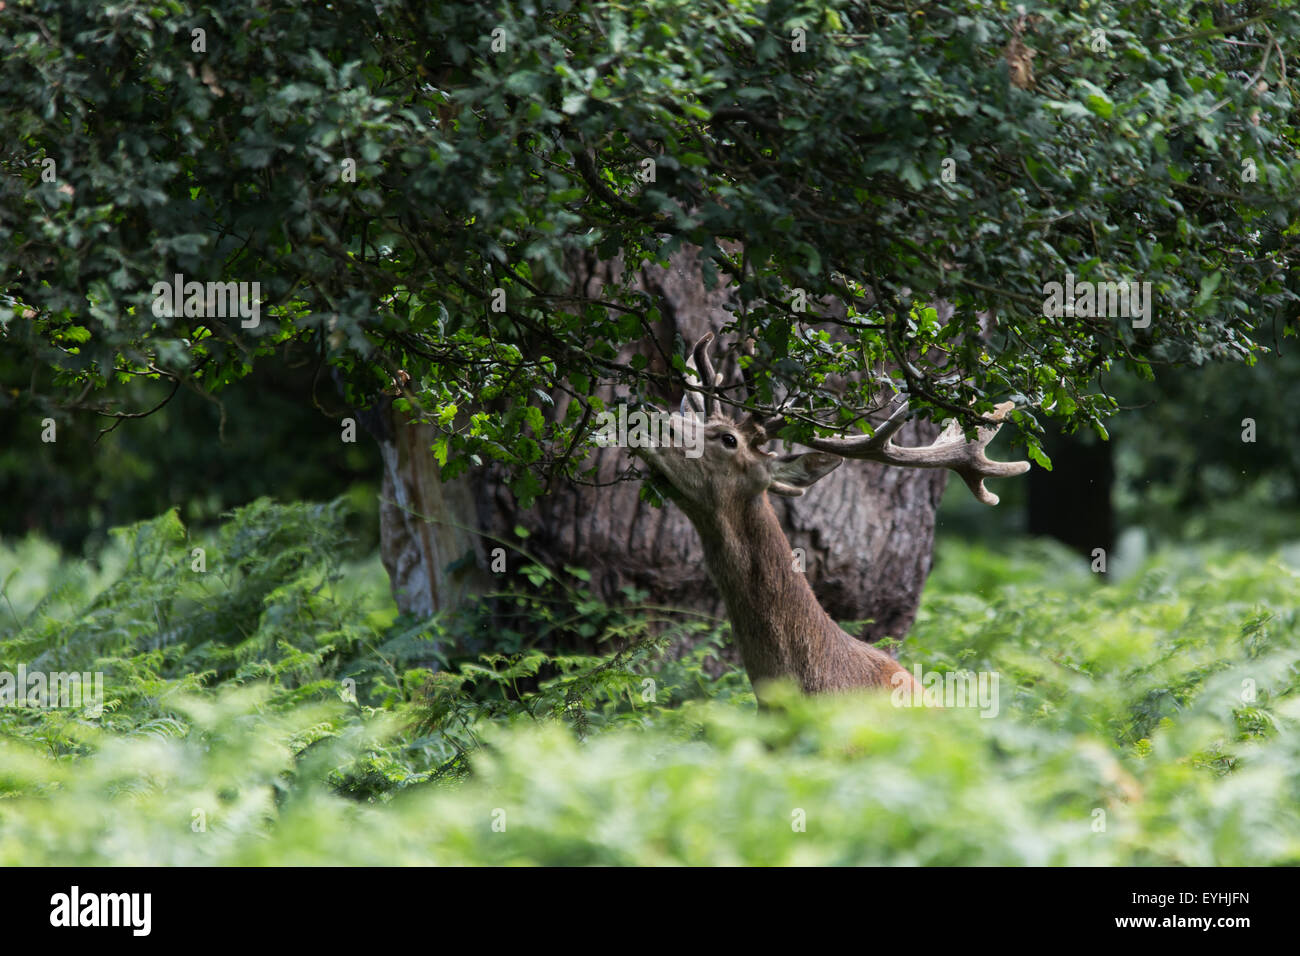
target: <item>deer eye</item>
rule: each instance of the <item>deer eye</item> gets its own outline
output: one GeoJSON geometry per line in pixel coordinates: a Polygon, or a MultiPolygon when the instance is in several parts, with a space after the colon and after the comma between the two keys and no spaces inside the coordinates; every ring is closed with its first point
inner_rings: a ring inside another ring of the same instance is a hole
{"type": "Polygon", "coordinates": [[[736,437],[730,433],[724,432],[718,437],[723,446],[729,449],[735,449],[738,445],[736,437]]]}

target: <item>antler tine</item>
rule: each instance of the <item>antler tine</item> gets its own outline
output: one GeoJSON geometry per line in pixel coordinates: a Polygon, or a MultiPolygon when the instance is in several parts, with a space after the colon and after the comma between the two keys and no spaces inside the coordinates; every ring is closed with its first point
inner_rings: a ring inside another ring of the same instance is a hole
{"type": "Polygon", "coordinates": [[[986,446],[997,434],[1008,412],[1015,407],[1013,401],[998,404],[977,428],[977,437],[969,442],[959,421],[950,421],[938,438],[930,446],[904,447],[893,444],[892,436],[906,419],[906,402],[902,405],[876,431],[876,435],[851,438],[811,438],[806,443],[809,447],[850,458],[875,461],[896,466],[924,468],[948,468],[960,475],[977,499],[987,505],[996,505],[1000,499],[983,485],[984,479],[1016,476],[1023,473],[1031,467],[1027,461],[1005,462],[991,460],[985,455],[986,446]]]}
{"type": "Polygon", "coordinates": [[[700,378],[700,390],[693,389],[689,381],[683,398],[681,412],[686,413],[688,402],[691,409],[711,418],[716,409],[716,400],[712,390],[718,383],[709,355],[709,346],[715,337],[711,330],[696,342],[686,363],[686,368],[695,372],[700,378]]]}
{"type": "Polygon", "coordinates": [[[714,337],[711,331],[696,344],[694,352],[701,375],[702,384],[705,390],[703,395],[706,417],[712,417],[715,413],[718,405],[714,390],[721,380],[721,376],[715,373],[709,354],[709,349],[714,337]]]}
{"type": "Polygon", "coordinates": [[[906,422],[910,417],[910,410],[907,401],[904,397],[890,413],[884,422],[876,427],[873,435],[865,438],[863,444],[864,448],[874,452],[890,444],[892,437],[906,422]]]}

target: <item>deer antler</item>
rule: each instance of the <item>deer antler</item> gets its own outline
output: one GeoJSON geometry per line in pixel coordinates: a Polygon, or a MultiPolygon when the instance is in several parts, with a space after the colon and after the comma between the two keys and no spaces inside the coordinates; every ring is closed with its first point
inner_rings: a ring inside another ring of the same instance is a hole
{"type": "MultiPolygon", "coordinates": [[[[908,404],[904,399],[872,435],[847,438],[811,438],[801,443],[813,449],[852,459],[870,460],[897,466],[920,468],[948,468],[960,475],[977,499],[984,504],[996,505],[1000,499],[983,485],[986,478],[1012,477],[1023,473],[1031,467],[1027,461],[1003,462],[990,460],[985,453],[986,446],[997,434],[1007,414],[1015,405],[1010,401],[996,406],[977,428],[977,437],[969,442],[959,421],[952,419],[931,446],[905,447],[894,444],[892,438],[909,418],[908,404]]],[[[690,408],[711,418],[719,405],[714,390],[723,380],[715,372],[708,353],[715,335],[710,331],[698,340],[685,366],[699,376],[701,386],[697,390],[688,386],[682,401],[683,414],[690,408]]],[[[751,414],[738,424],[751,432],[750,442],[756,446],[762,445],[784,420],[784,412],[778,411],[770,414],[751,414]]]]}
{"type": "Polygon", "coordinates": [[[1000,499],[982,484],[986,478],[1010,477],[1024,473],[1030,466],[1028,461],[1004,462],[991,460],[985,455],[986,446],[997,434],[1007,414],[1015,405],[1011,402],[1000,403],[983,420],[988,423],[977,426],[977,438],[967,441],[961,423],[953,419],[930,446],[908,447],[894,445],[892,437],[907,419],[907,405],[904,401],[875,431],[874,435],[849,438],[812,438],[802,443],[814,449],[834,453],[846,458],[868,460],[897,466],[923,468],[948,468],[960,475],[977,499],[987,505],[996,505],[1000,499]]]}
{"type": "MultiPolygon", "coordinates": [[[[715,371],[710,358],[710,349],[716,336],[711,331],[704,334],[695,344],[685,366],[694,376],[687,375],[687,387],[680,405],[682,415],[692,410],[712,419],[724,403],[717,398],[717,391],[724,382],[724,375],[715,371]],[[698,377],[701,384],[698,388],[691,387],[691,377],[698,377]]],[[[738,409],[726,409],[722,417],[731,417],[741,429],[749,433],[751,443],[761,445],[767,441],[767,431],[784,420],[781,415],[767,416],[752,413],[741,416],[738,409]]],[[[746,403],[753,390],[752,376],[745,372],[743,363],[738,363],[740,369],[739,380],[723,391],[740,390],[740,404],[746,403]]],[[[753,342],[746,340],[736,345],[746,354],[753,355],[753,342]]]]}
{"type": "Polygon", "coordinates": [[[684,415],[689,409],[701,413],[707,418],[712,417],[718,405],[713,390],[721,382],[721,377],[715,373],[709,355],[709,347],[715,337],[711,330],[697,341],[686,363],[687,370],[695,372],[699,376],[701,387],[699,391],[692,389],[689,382],[681,403],[681,411],[684,415]]]}

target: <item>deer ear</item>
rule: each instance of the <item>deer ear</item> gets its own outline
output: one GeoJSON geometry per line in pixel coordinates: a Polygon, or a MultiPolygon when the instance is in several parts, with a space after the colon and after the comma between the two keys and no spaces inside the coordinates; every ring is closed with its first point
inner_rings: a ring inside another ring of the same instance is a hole
{"type": "Polygon", "coordinates": [[[772,493],[790,497],[801,496],[806,489],[839,466],[844,459],[835,455],[815,451],[801,454],[786,456],[771,466],[772,482],[768,489],[772,493]]]}

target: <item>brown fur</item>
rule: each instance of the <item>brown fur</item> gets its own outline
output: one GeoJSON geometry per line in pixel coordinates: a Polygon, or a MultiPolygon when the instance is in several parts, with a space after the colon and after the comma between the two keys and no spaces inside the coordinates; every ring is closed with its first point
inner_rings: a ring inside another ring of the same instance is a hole
{"type": "Polygon", "coordinates": [[[806,693],[844,691],[862,687],[905,688],[910,692],[916,683],[910,674],[888,655],[842,630],[819,604],[804,575],[795,569],[790,544],[767,497],[770,488],[787,495],[796,494],[838,465],[841,459],[818,452],[782,459],[761,449],[767,438],[757,426],[714,417],[705,424],[704,453],[700,458],[687,458],[682,448],[640,448],[637,452],[670,482],[666,494],[681,506],[702,539],[708,571],[724,599],[746,671],[756,688],[773,679],[794,679],[806,693]],[[726,448],[720,437],[726,432],[737,438],[737,448],[726,448]]]}

